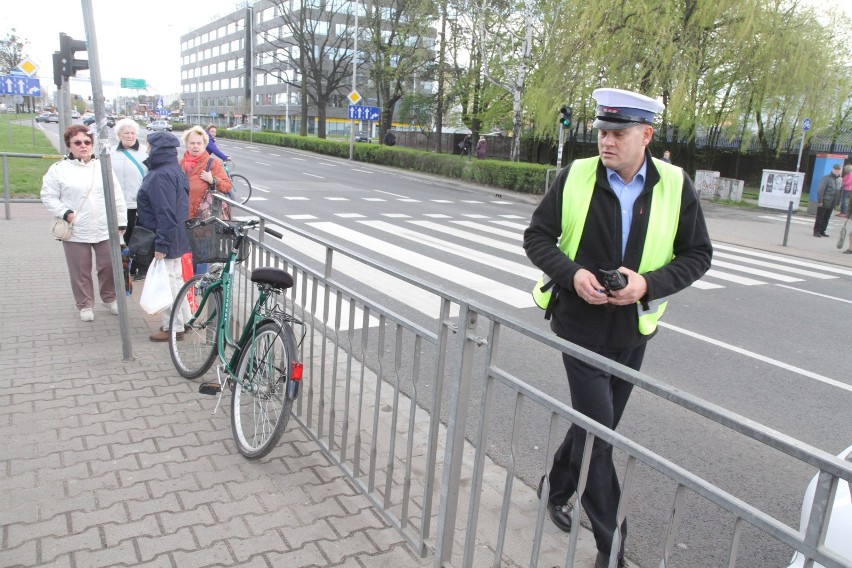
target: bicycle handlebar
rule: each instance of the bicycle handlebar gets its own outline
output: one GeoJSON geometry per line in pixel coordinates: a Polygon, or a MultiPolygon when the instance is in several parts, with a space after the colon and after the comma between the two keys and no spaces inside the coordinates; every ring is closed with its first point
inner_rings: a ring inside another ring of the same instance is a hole
{"type": "MultiPolygon", "coordinates": [[[[241,233],[245,233],[244,228],[249,228],[254,227],[260,224],[259,220],[239,221],[225,221],[214,216],[204,219],[190,219],[186,221],[187,228],[190,229],[200,226],[206,226],[214,223],[218,223],[230,229],[237,231],[241,233]]],[[[276,230],[264,227],[264,232],[282,240],[284,235],[276,230]]]]}

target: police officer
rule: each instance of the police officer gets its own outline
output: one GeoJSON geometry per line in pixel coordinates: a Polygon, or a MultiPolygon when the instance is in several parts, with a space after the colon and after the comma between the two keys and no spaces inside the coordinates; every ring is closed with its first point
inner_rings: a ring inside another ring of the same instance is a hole
{"type": "MultiPolygon", "coordinates": [[[[551,327],[558,336],[639,371],[648,339],[655,334],[657,322],[665,309],[667,297],[689,286],[710,268],[712,249],[699,200],[691,180],[681,168],[653,158],[647,148],[652,139],[655,115],[663,110],[663,104],[642,94],[604,87],[595,91],[599,157],[575,160],[560,172],[536,210],[524,235],[524,248],[530,260],[545,273],[534,291],[535,299],[551,318],[551,327]],[[601,270],[617,270],[619,278],[605,277],[601,270]]],[[[621,493],[609,443],[595,440],[582,504],[592,525],[598,551],[595,568],[608,566],[616,524],[616,513],[621,493]]],[[[574,409],[608,428],[616,429],[634,385],[571,356],[563,355],[574,409]]],[[[567,504],[577,488],[587,432],[572,425],[554,456],[549,476],[548,512],[552,520],[563,532],[572,530],[571,505],[567,504]]],[[[621,539],[616,566],[626,566],[623,557],[626,522],[621,525],[621,539]]]]}

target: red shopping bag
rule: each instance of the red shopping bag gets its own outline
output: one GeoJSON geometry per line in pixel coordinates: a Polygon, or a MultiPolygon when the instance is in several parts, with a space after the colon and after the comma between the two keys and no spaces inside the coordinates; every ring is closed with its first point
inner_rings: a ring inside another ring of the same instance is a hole
{"type": "MultiPolygon", "coordinates": [[[[192,252],[186,252],[181,258],[182,277],[184,282],[185,282],[192,278],[194,274],[192,255],[192,252]]],[[[194,290],[189,290],[187,297],[191,312],[194,313],[197,309],[198,305],[195,297],[194,290]]]]}

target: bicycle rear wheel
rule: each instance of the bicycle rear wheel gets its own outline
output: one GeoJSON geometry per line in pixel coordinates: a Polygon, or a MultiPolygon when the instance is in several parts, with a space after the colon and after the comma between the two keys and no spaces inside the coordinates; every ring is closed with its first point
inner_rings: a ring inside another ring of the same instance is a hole
{"type": "Polygon", "coordinates": [[[182,377],[192,379],[199,377],[208,371],[212,365],[216,356],[217,344],[217,333],[222,301],[220,287],[212,290],[202,305],[204,286],[208,284],[203,278],[204,275],[198,274],[187,281],[177,294],[170,318],[170,330],[169,347],[173,364],[182,377]],[[179,329],[178,320],[182,310],[185,324],[183,335],[179,337],[174,330],[179,329]]]}
{"type": "Polygon", "coordinates": [[[239,174],[232,174],[231,177],[232,186],[231,193],[231,199],[241,204],[245,204],[250,199],[252,191],[251,185],[247,178],[239,174]]]}
{"type": "Polygon", "coordinates": [[[291,329],[271,320],[256,329],[254,342],[245,346],[238,363],[237,380],[233,386],[231,415],[233,436],[240,453],[250,459],[260,458],[268,454],[277,444],[283,433],[289,418],[293,401],[287,397],[287,389],[295,353],[295,344],[291,329]]]}

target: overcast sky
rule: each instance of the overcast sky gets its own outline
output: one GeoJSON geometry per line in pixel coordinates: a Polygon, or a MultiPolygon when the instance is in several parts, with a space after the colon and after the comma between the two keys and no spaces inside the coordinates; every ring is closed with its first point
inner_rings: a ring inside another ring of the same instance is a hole
{"type": "MultiPolygon", "coordinates": [[[[118,88],[121,77],[145,79],[149,86],[148,94],[172,94],[180,92],[180,36],[218,17],[233,12],[236,8],[235,0],[145,0],[141,2],[132,2],[125,0],[92,0],[101,73],[107,99],[120,95],[133,95],[137,92],[118,88]]],[[[86,40],[82,4],[79,0],[4,1],[0,34],[4,36],[14,27],[19,37],[28,41],[23,52],[39,66],[38,74],[43,89],[47,86],[53,91],[52,53],[59,50],[59,33],[63,32],[75,39],[86,40]]],[[[72,78],[72,93],[84,95],[90,94],[89,82],[72,78]]]]}

